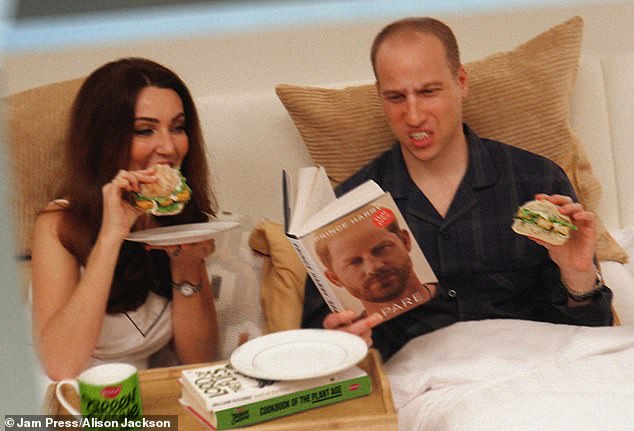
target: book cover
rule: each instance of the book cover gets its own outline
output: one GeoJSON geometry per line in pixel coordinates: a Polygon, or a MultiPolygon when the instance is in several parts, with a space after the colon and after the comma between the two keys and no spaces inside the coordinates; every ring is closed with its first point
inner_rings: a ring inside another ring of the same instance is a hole
{"type": "Polygon", "coordinates": [[[290,381],[270,381],[251,378],[235,371],[228,362],[183,371],[181,381],[181,403],[202,422],[211,427],[219,430],[240,427],[366,395],[371,392],[371,379],[365,371],[356,366],[332,375],[318,378],[290,381]]]}
{"type": "Polygon", "coordinates": [[[331,311],[355,310],[359,315],[369,315],[377,311],[386,321],[428,301],[438,280],[390,194],[384,191],[373,181],[368,181],[338,198],[334,198],[334,193],[323,168],[302,168],[299,175],[295,203],[291,210],[290,176],[284,172],[285,225],[286,234],[331,311]]]}

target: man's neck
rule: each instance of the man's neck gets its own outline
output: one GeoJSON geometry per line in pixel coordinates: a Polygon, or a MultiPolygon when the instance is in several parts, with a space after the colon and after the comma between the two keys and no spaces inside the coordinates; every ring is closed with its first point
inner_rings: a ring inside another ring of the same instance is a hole
{"type": "Polygon", "coordinates": [[[448,210],[468,167],[468,146],[465,134],[461,134],[461,139],[437,157],[429,161],[423,161],[415,158],[410,154],[403,152],[405,163],[411,178],[418,188],[428,199],[440,215],[444,217],[448,210]]]}

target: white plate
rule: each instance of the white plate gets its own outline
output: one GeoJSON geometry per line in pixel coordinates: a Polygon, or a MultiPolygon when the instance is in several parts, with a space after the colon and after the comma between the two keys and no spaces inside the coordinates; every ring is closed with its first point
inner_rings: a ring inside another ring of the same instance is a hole
{"type": "Polygon", "coordinates": [[[227,230],[238,226],[240,222],[232,221],[211,221],[211,222],[176,225],[144,230],[131,233],[126,239],[131,241],[140,242],[155,246],[165,246],[192,243],[214,238],[218,234],[227,230]]]}
{"type": "Polygon", "coordinates": [[[236,370],[248,376],[270,380],[292,380],[312,378],[333,374],[351,367],[355,365],[366,356],[368,349],[367,345],[360,337],[341,331],[321,329],[298,329],[278,332],[259,337],[249,341],[236,349],[231,355],[230,362],[236,370]]]}

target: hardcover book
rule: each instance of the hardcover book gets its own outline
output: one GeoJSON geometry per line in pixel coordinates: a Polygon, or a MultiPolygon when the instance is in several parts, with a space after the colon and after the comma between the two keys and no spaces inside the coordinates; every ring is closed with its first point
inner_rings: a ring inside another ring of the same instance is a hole
{"type": "Polygon", "coordinates": [[[213,429],[221,430],[245,426],[358,397],[368,395],[371,390],[371,379],[365,371],[356,366],[329,376],[308,379],[287,381],[274,381],[257,379],[246,376],[234,370],[227,360],[226,362],[193,369],[184,370],[179,381],[181,385],[181,404],[202,422],[213,429]]]}
{"type": "Polygon", "coordinates": [[[360,316],[379,313],[386,321],[426,302],[431,298],[438,280],[390,194],[373,181],[367,181],[337,199],[323,167],[309,167],[300,169],[294,203],[291,209],[291,182],[287,171],[283,174],[285,228],[287,236],[330,309],[336,312],[351,308],[360,316]]]}

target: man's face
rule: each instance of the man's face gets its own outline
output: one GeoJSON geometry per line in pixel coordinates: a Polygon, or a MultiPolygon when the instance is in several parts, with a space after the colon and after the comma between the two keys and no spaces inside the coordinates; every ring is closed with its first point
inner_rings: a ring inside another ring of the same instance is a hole
{"type": "Polygon", "coordinates": [[[375,226],[368,220],[357,224],[348,228],[329,241],[328,246],[331,258],[331,270],[329,270],[329,278],[338,285],[346,288],[353,296],[368,302],[384,302],[398,297],[405,289],[409,278],[412,272],[412,263],[409,254],[409,239],[405,238],[406,242],[396,234],[375,226]]]}
{"type": "Polygon", "coordinates": [[[376,57],[377,88],[390,126],[401,145],[406,162],[411,163],[439,160],[448,160],[462,145],[464,138],[462,127],[462,102],[468,91],[466,71],[461,67],[456,75],[449,66],[445,50],[440,40],[431,35],[421,33],[395,34],[382,43],[376,57]]]}

